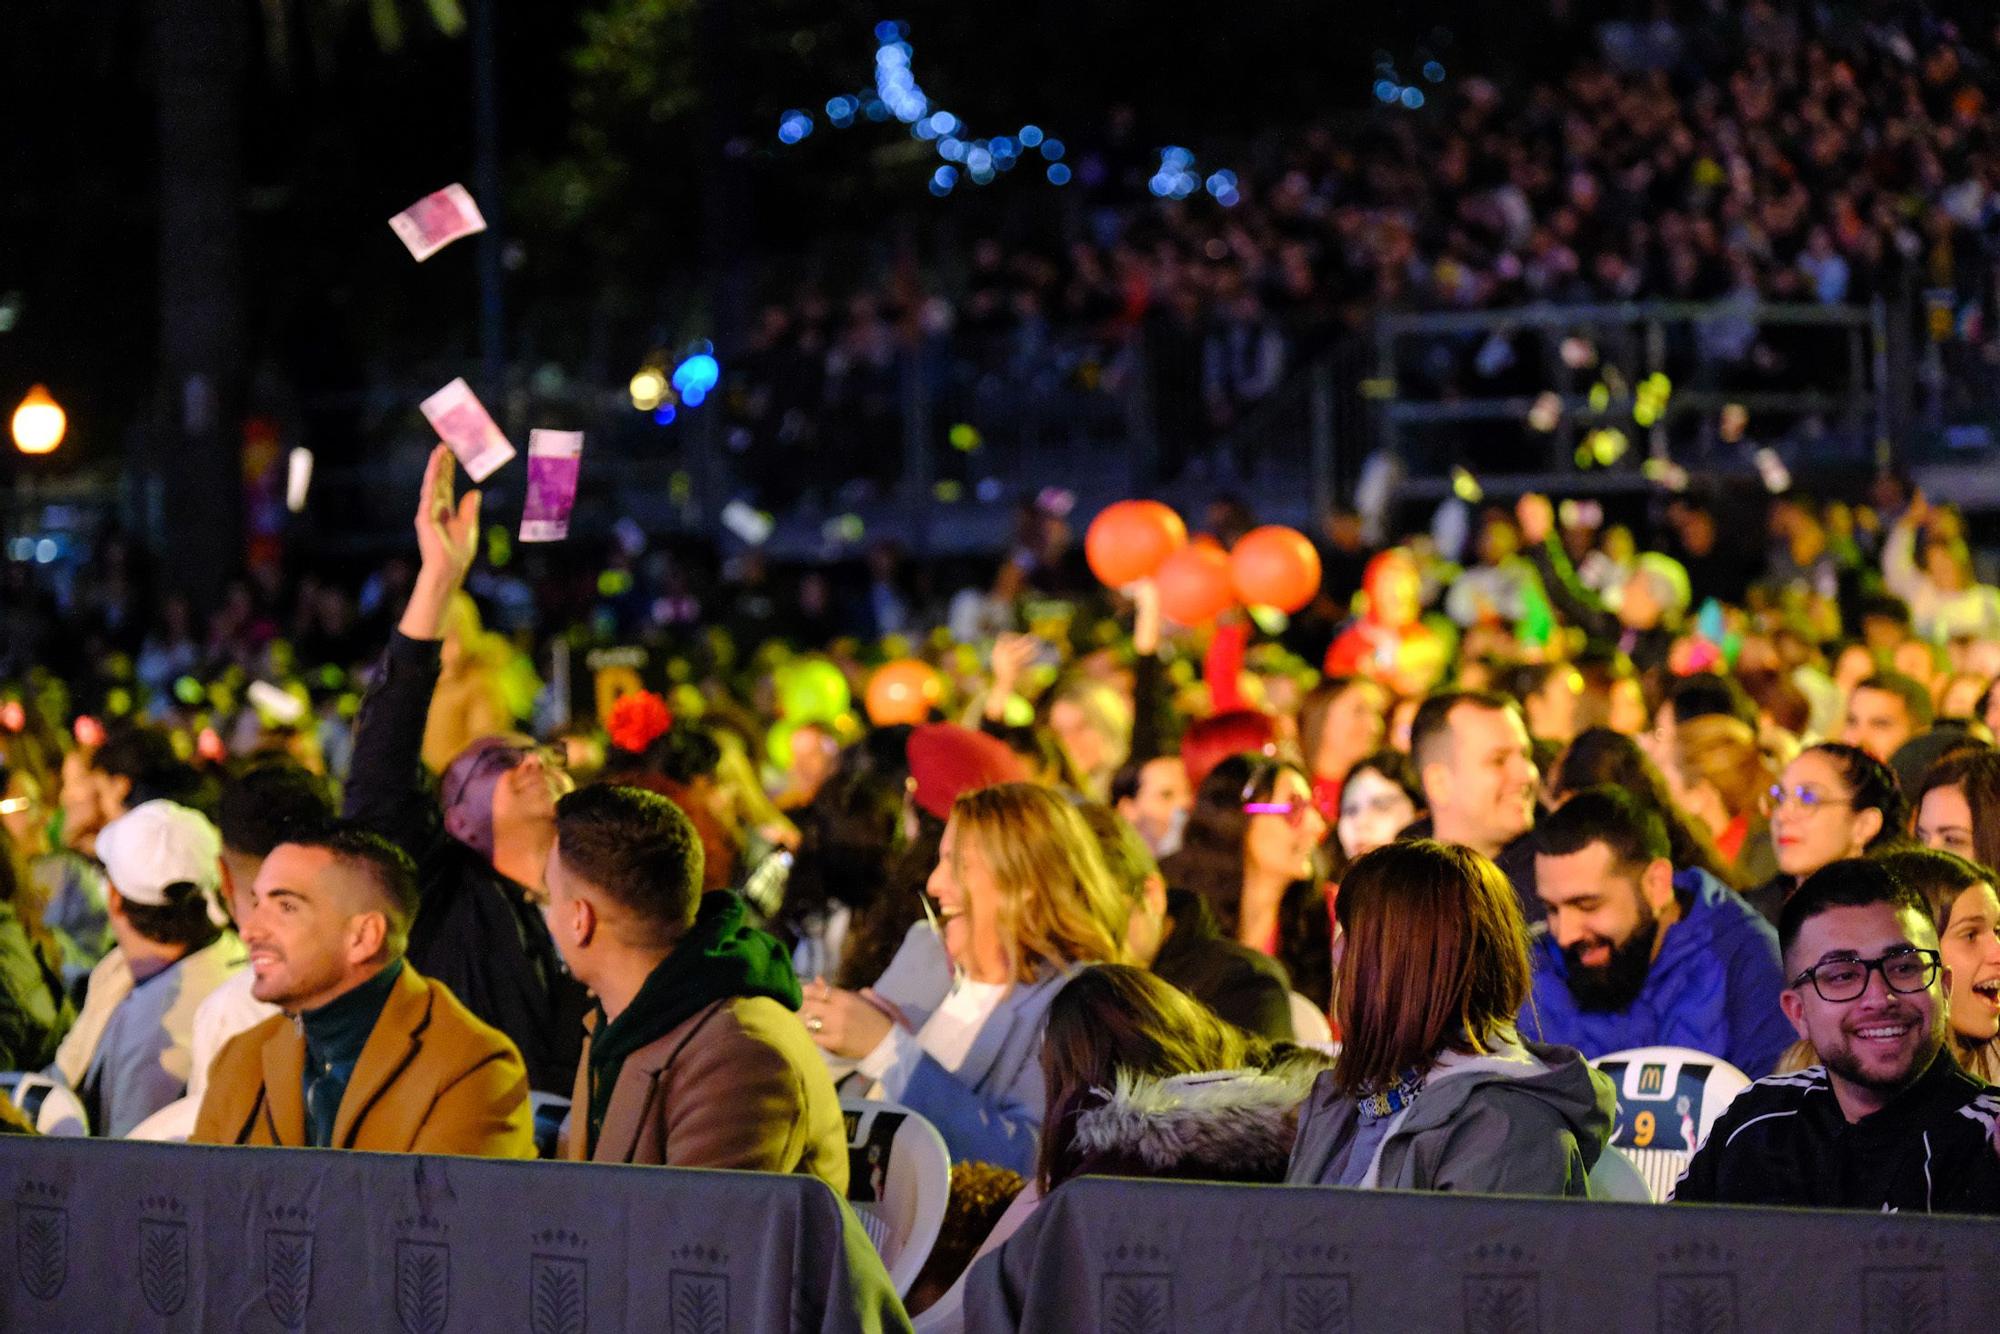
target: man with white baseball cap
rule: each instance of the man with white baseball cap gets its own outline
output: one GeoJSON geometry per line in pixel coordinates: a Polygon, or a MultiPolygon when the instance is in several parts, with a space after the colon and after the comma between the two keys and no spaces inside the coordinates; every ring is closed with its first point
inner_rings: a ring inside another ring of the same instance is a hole
{"type": "Polygon", "coordinates": [[[221,839],[214,825],[198,812],[168,800],[152,800],[109,823],[98,833],[97,852],[107,871],[109,921],[118,944],[93,971],[83,1010],[49,1070],[79,1092],[90,1112],[93,1133],[120,1138],[140,1122],[184,1093],[189,1077],[194,1016],[204,999],[242,966],[243,952],[218,901],[223,882],[221,839]]]}

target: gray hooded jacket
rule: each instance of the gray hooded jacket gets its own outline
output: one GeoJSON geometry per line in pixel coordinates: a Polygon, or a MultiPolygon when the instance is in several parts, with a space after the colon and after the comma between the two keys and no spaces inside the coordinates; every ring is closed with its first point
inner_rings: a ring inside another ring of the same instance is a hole
{"type": "MultiPolygon", "coordinates": [[[[1529,1043],[1476,1057],[1450,1056],[1440,1064],[1379,1146],[1369,1183],[1382,1188],[1526,1195],[1587,1196],[1587,1176],[1608,1141],[1616,1109],[1613,1084],[1571,1048],[1529,1043]]],[[[1360,1112],[1355,1098],[1339,1095],[1322,1075],[1303,1109],[1286,1179],[1288,1184],[1339,1184],[1334,1165],[1359,1129],[1360,1112]]]]}

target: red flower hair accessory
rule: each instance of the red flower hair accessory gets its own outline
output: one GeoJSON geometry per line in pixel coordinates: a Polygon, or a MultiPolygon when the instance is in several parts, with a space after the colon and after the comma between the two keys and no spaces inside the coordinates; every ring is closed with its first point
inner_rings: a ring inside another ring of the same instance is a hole
{"type": "Polygon", "coordinates": [[[672,727],[673,715],[663,699],[657,693],[641,690],[622,695],[613,706],[605,724],[612,743],[620,749],[635,754],[644,752],[650,744],[672,727]]]}

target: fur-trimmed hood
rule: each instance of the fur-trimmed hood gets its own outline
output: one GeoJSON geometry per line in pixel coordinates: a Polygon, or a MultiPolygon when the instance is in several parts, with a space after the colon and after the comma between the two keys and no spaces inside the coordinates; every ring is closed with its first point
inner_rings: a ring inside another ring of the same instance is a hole
{"type": "Polygon", "coordinates": [[[1093,1172],[1131,1174],[1256,1181],[1282,1181],[1296,1134],[1299,1110],[1329,1059],[1315,1052],[1301,1050],[1262,1070],[1248,1069],[1196,1073],[1164,1078],[1119,1074],[1114,1090],[1097,1090],[1106,1100],[1076,1116],[1073,1149],[1093,1172]]]}

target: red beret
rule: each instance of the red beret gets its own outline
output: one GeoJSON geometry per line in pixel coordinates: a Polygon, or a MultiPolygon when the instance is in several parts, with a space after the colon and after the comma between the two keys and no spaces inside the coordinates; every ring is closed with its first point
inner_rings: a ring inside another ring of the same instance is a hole
{"type": "Polygon", "coordinates": [[[1023,759],[995,737],[953,723],[933,723],[916,727],[905,744],[914,787],[913,798],[917,807],[941,820],[949,819],[954,801],[967,792],[1005,783],[1028,781],[1031,775],[1023,759]]]}

